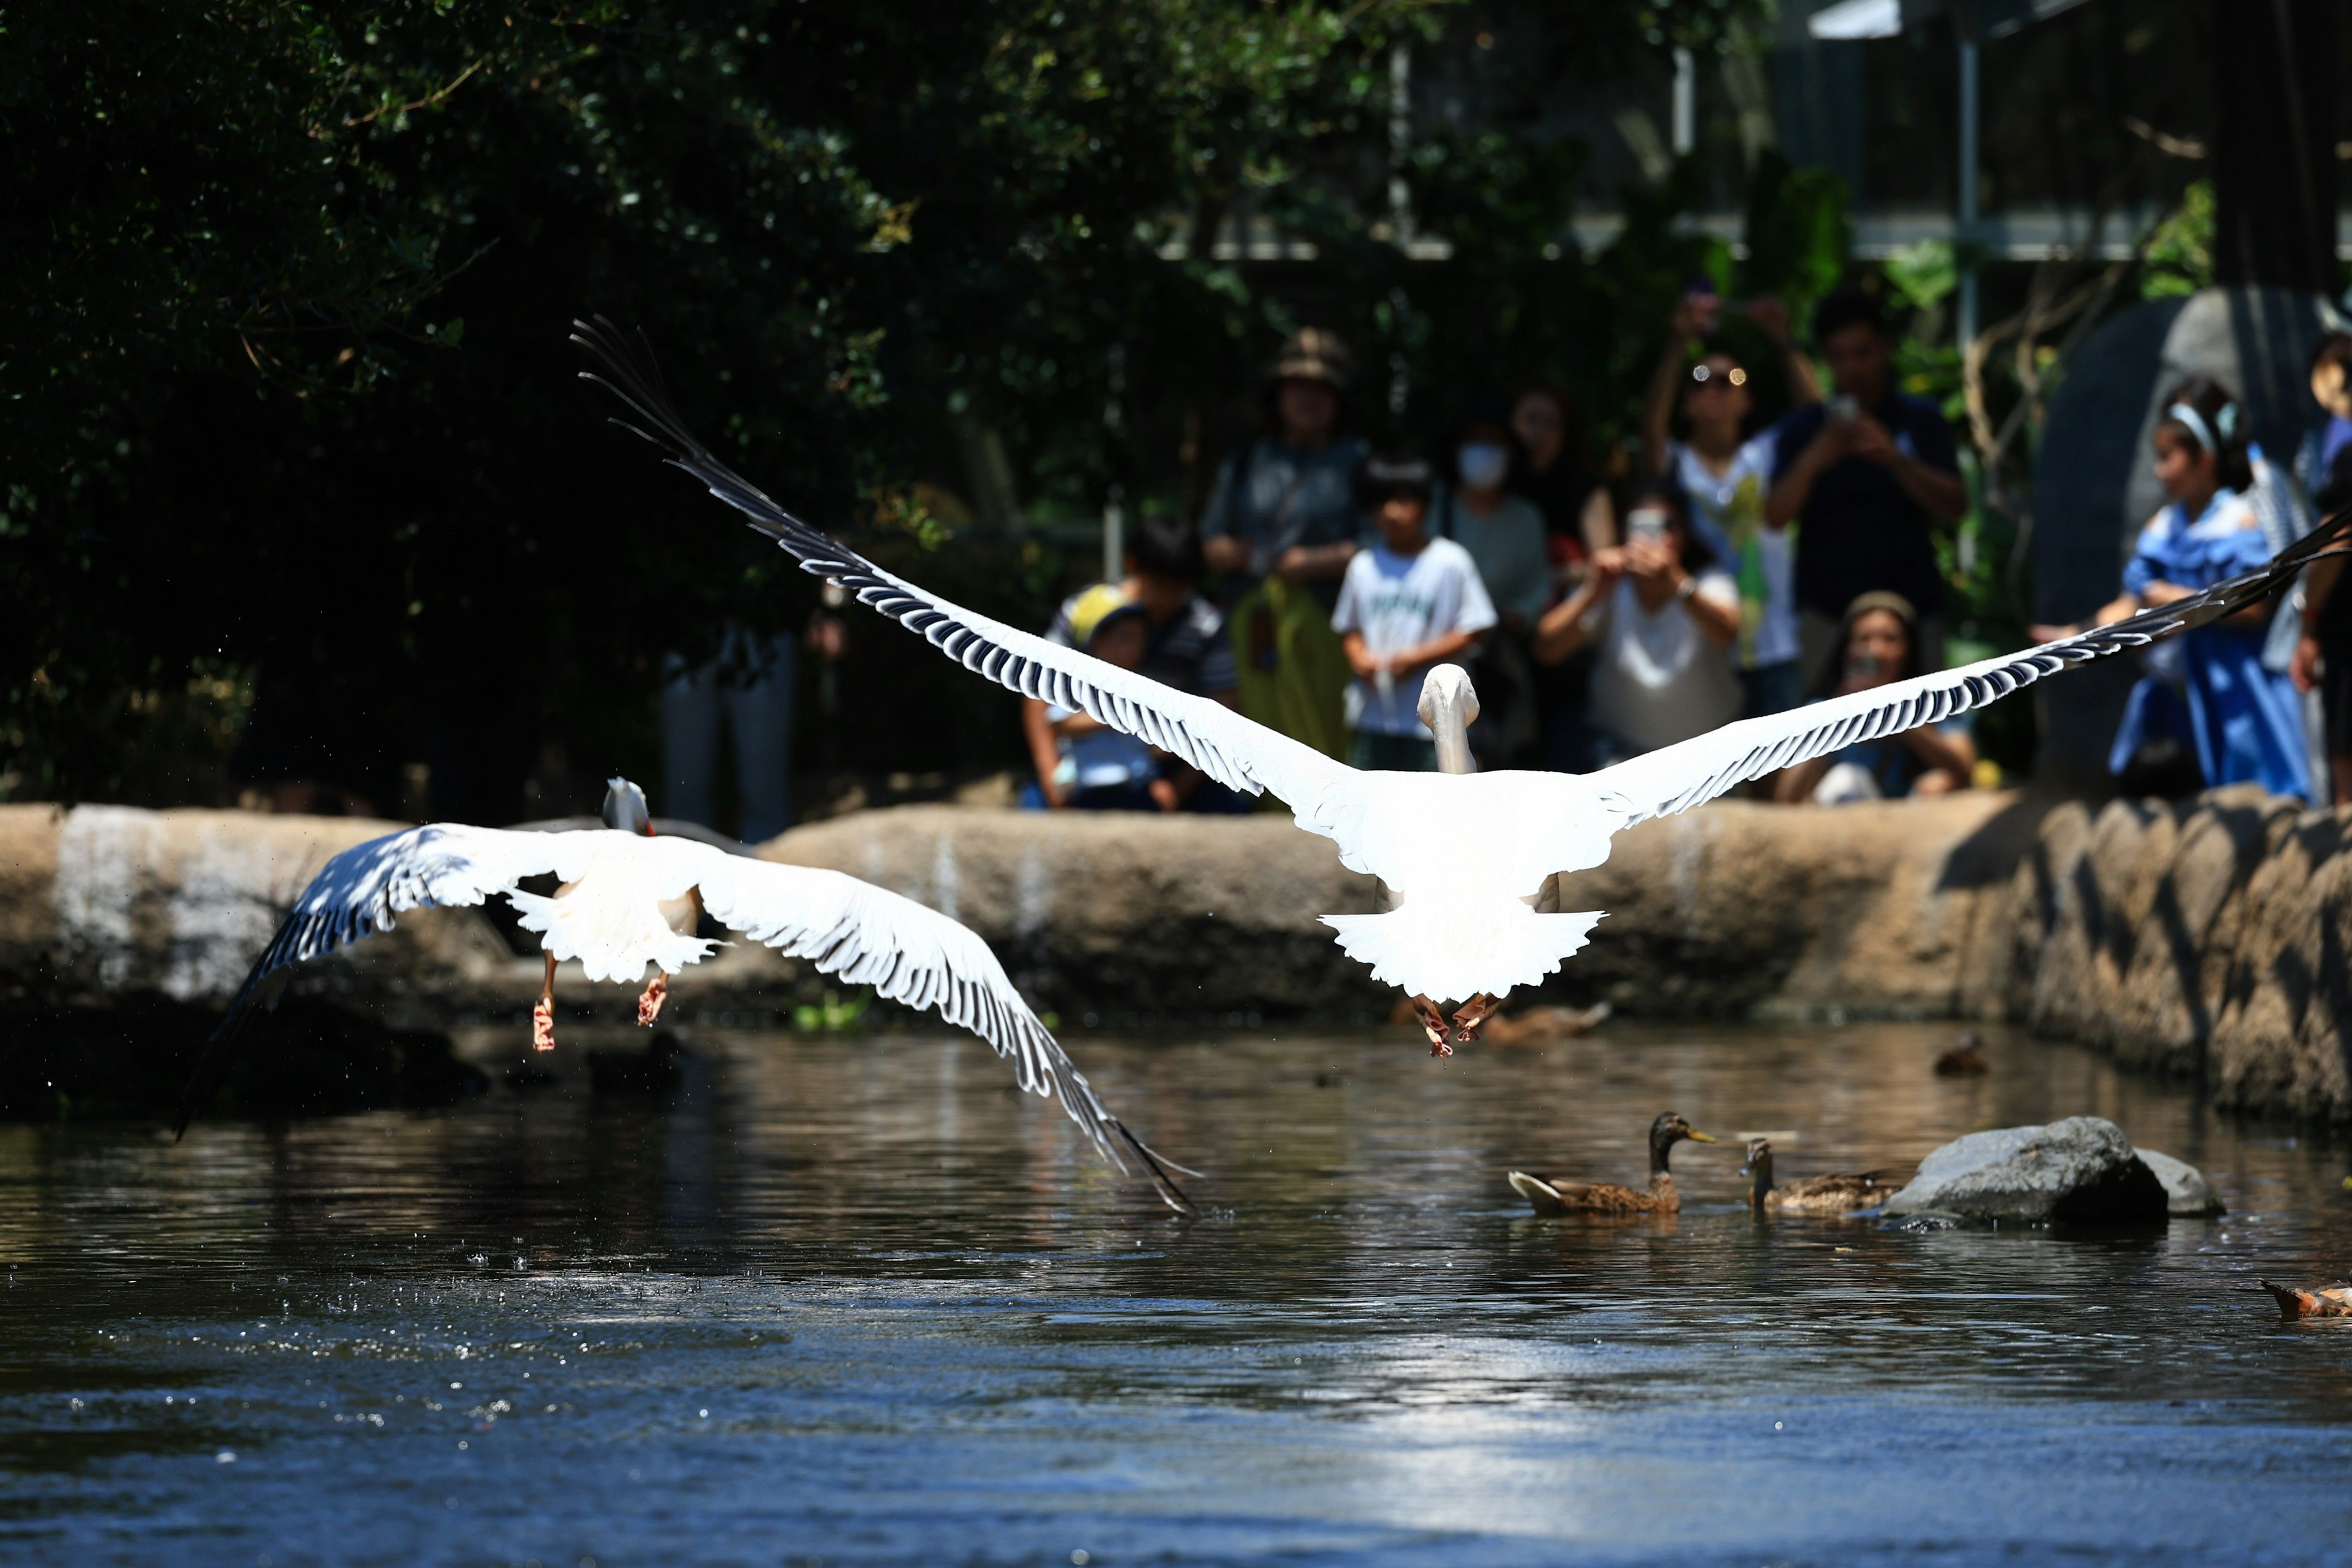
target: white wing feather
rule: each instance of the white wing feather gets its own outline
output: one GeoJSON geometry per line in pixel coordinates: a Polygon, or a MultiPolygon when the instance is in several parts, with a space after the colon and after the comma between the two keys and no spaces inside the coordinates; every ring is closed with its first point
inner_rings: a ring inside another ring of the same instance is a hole
{"type": "Polygon", "coordinates": [[[1302,828],[1332,837],[1325,797],[1345,789],[1355,771],[1212,700],[1191,695],[976,614],[895,576],[848,547],[797,519],[721,462],[682,425],[646,356],[604,323],[575,322],[574,341],[601,359],[614,379],[583,374],[614,392],[653,428],[618,423],[670,451],[672,463],[691,474],[794,557],[803,570],[834,582],[870,606],[925,637],[947,656],[1011,690],[1076,710],[1173,754],[1223,784],[1249,795],[1269,790],[1291,806],[1302,828]]]}
{"type": "Polygon", "coordinates": [[[784,953],[812,962],[820,971],[910,1007],[928,1010],[978,1036],[1016,1066],[1021,1087],[1044,1098],[1058,1095],[1067,1114],[1114,1164],[1125,1170],[1118,1144],[1139,1149],[1019,994],[988,945],[967,927],[915,901],[836,871],[720,856],[700,882],[706,910],[715,920],[784,953]]]}
{"type": "Polygon", "coordinates": [[[249,973],[199,1059],[175,1115],[175,1132],[181,1132],[224,1074],[255,1009],[275,1004],[278,979],[283,971],[393,928],[396,915],[413,909],[473,907],[526,878],[555,870],[561,836],[434,823],[353,846],[332,858],[304,890],[249,973]]]}
{"type": "Polygon", "coordinates": [[[2148,644],[2165,636],[2221,619],[2269,596],[2315,558],[2345,553],[2337,543],[2352,527],[2352,510],[2333,516],[2259,568],[2158,608],[2052,643],[1758,719],[1742,721],[1587,776],[1625,825],[1692,808],[1748,780],[1867,741],[1947,721],[2069,667],[2148,644]]]}

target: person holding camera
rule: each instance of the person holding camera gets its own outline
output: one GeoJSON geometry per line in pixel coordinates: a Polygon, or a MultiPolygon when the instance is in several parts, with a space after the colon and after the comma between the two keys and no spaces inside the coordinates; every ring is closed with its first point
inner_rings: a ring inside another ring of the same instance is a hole
{"type": "Polygon", "coordinates": [[[1691,531],[1683,497],[1670,485],[1654,480],[1627,517],[1627,543],[1596,552],[1590,574],[1573,594],[1546,613],[1538,624],[1531,652],[1541,664],[1558,664],[1590,646],[1595,650],[1591,683],[1591,720],[1601,737],[1596,766],[1696,737],[1739,716],[1743,694],[1729,657],[1741,624],[1738,585],[1691,531]]]}
{"type": "Polygon", "coordinates": [[[1963,515],[1969,503],[1950,426],[1936,405],[1896,390],[1892,375],[1894,343],[1876,299],[1856,289],[1828,295],[1814,313],[1815,344],[1831,374],[1835,394],[1822,404],[1794,409],[1776,426],[1774,476],[1766,508],[1766,521],[1774,529],[1798,523],[1795,584],[1801,647],[1808,687],[1816,686],[1840,650],[1839,629],[1848,606],[1863,593],[1896,593],[1916,608],[1923,668],[1941,668],[1943,583],[1937,565],[1933,530],[1963,515]]]}

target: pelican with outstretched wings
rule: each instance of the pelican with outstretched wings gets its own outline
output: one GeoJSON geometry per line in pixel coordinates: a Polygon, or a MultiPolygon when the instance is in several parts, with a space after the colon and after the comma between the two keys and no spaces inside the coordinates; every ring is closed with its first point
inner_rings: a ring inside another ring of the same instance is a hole
{"type": "Polygon", "coordinates": [[[546,975],[534,1015],[533,1045],[553,1048],[552,984],[559,960],[580,959],[588,980],[635,984],[654,970],[639,999],[639,1024],[657,1019],[671,976],[719,945],[697,934],[702,915],[840,979],[971,1031],[1015,1065],[1022,1089],[1059,1100],[1087,1138],[1119,1171],[1134,1154],[1165,1202],[1181,1211],[1190,1206],[1163,1161],[1112,1114],[1018,992],[986,942],[961,923],[919,903],[839,872],[753,859],[687,837],[655,835],[642,790],[619,777],[609,781],[601,828],[550,832],[433,824],[388,835],[336,854],[299,898],[207,1042],[177,1110],[173,1131],[180,1134],[220,1084],[256,1012],[273,1005],[295,966],[392,928],[397,914],[414,909],[476,906],[502,894],[541,941],[546,975]],[[523,891],[520,882],[551,874],[560,883],[551,896],[523,891]]]}
{"type": "MultiPolygon", "coordinates": [[[[575,323],[574,341],[596,358],[604,374],[582,373],[617,395],[636,417],[614,421],[648,440],[814,574],[913,631],[976,674],[1139,738],[1245,795],[1270,792],[1290,807],[1298,827],[1333,839],[1344,866],[1381,878],[1396,905],[1384,913],[1324,916],[1344,950],[1411,995],[1437,1055],[1475,1032],[1511,987],[1537,983],[1582,946],[1601,912],[1545,912],[1537,907],[1551,877],[1601,865],[1615,833],[1642,821],[1685,811],[1750,780],[1846,746],[1942,721],[2061,670],[2225,617],[2274,593],[2319,555],[2340,553],[2352,510],[2329,519],[2261,568],[2137,616],[2035,647],[1724,727],[1590,774],[1521,772],[1407,773],[1355,770],[1224,707],[980,616],[899,578],[790,513],[724,464],[683,425],[646,347],[602,320],[575,323]],[[1450,1032],[1438,1004],[1461,1000],[1450,1032]]],[[[1462,755],[1475,701],[1461,671],[1442,665],[1427,678],[1420,710],[1444,755],[1462,755]]]]}

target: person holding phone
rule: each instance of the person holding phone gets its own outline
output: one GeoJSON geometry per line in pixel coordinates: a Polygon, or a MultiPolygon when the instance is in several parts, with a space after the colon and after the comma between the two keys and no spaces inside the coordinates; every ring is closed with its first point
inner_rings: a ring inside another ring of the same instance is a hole
{"type": "Polygon", "coordinates": [[[1591,719],[1601,741],[1599,766],[1704,733],[1738,716],[1742,693],[1728,656],[1739,626],[1738,589],[1704,544],[1692,536],[1683,498],[1669,485],[1654,481],[1628,516],[1626,543],[1597,552],[1591,574],[1570,596],[1547,612],[1538,625],[1532,650],[1538,662],[1554,665],[1591,647],[1594,651],[1591,686],[1591,719]]]}
{"type": "MultiPolygon", "coordinates": [[[[1757,717],[1794,708],[1802,698],[1798,613],[1794,592],[1794,531],[1785,520],[1775,524],[1766,510],[1778,442],[1771,432],[1751,434],[1755,398],[1748,368],[1720,342],[1704,342],[1694,360],[1689,352],[1694,338],[1706,338],[1719,304],[1709,287],[1693,286],[1669,318],[1667,341],[1651,381],[1643,420],[1643,451],[1653,472],[1674,480],[1688,500],[1694,531],[1731,574],[1739,590],[1741,612],[1735,658],[1743,689],[1742,717],[1757,717]],[[1678,410],[1688,435],[1676,440],[1672,426],[1678,410]]],[[[1786,311],[1778,300],[1759,298],[1746,312],[1781,353],[1790,391],[1801,405],[1820,400],[1811,366],[1789,342],[1786,311]]]]}
{"type": "Polygon", "coordinates": [[[1828,295],[1814,312],[1814,342],[1831,374],[1834,393],[1824,403],[1795,409],[1775,427],[1773,477],[1765,511],[1769,527],[1799,526],[1794,577],[1801,650],[1809,687],[1817,684],[1839,654],[1839,627],[1849,605],[1864,592],[1885,591],[1900,595],[1916,610],[1922,668],[1941,668],[1943,584],[1937,564],[1933,530],[1963,515],[1969,503],[1950,426],[1937,405],[1898,391],[1892,376],[1894,343],[1876,298],[1856,289],[1828,295]]]}

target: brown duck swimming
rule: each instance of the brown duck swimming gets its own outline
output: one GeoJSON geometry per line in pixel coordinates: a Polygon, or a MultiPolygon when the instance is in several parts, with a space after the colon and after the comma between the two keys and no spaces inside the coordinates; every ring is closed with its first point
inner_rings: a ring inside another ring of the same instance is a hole
{"type": "Polygon", "coordinates": [[[2339,1286],[2313,1290],[2281,1286],[2258,1278],[2257,1283],[2273,1296],[2279,1307],[2283,1320],[2322,1317],[2352,1317],[2352,1286],[2339,1286]]]}
{"type": "Polygon", "coordinates": [[[1846,1214],[1879,1206],[1894,1195],[1903,1184],[1885,1179],[1882,1172],[1823,1174],[1780,1186],[1774,1182],[1772,1152],[1769,1139],[1750,1138],[1741,1173],[1751,1178],[1750,1205],[1759,1212],[1766,1210],[1817,1214],[1846,1214]]]}
{"type": "Polygon", "coordinates": [[[1542,1215],[1580,1214],[1618,1215],[1679,1212],[1680,1199],[1667,1163],[1672,1145],[1685,1139],[1714,1143],[1717,1140],[1692,1127],[1681,1114],[1669,1111],[1656,1118],[1649,1133],[1650,1175],[1646,1192],[1621,1184],[1538,1177],[1516,1170],[1507,1174],[1511,1185],[1530,1202],[1536,1213],[1542,1215]]]}
{"type": "Polygon", "coordinates": [[[1980,1037],[1973,1031],[1965,1031],[1957,1037],[1952,1047],[1938,1056],[1934,1064],[1935,1074],[1946,1077],[1979,1076],[1990,1071],[1990,1064],[1979,1049],[1982,1043],[1980,1037]]]}

